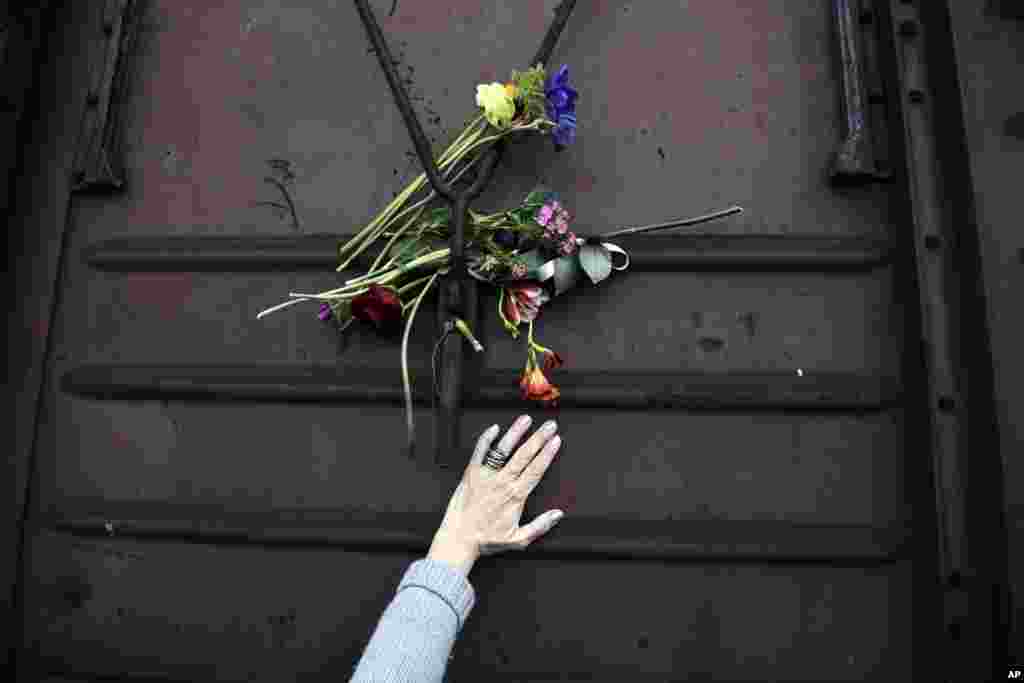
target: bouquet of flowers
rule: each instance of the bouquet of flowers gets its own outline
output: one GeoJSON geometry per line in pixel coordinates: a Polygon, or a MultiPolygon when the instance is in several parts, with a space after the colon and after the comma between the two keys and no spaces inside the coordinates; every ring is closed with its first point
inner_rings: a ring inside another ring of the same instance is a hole
{"type": "MultiPolygon", "coordinates": [[[[628,268],[629,255],[614,244],[578,237],[571,228],[572,216],[553,191],[540,187],[529,193],[518,207],[486,215],[469,210],[465,249],[469,275],[498,288],[498,313],[506,330],[517,340],[523,323],[528,325],[526,365],[520,383],[522,397],[555,408],[560,392],[544,374],[565,364],[562,355],[536,342],[533,329],[542,305],[573,287],[584,273],[596,285],[613,271],[628,268]],[[622,266],[613,266],[612,253],[623,254],[626,260],[622,266]]],[[[412,199],[427,186],[426,173],[420,174],[369,224],[339,248],[340,271],[382,237],[388,240],[366,274],[346,281],[344,286],[319,293],[290,293],[290,300],[260,312],[258,318],[300,302],[319,302],[319,318],[325,321],[335,319],[345,328],[357,319],[372,324],[380,334],[395,334],[403,327],[402,370],[409,426],[412,430],[412,404],[407,360],[408,336],[419,306],[438,277],[449,272],[450,208],[430,205],[437,195],[432,191],[416,201],[412,199]]],[[[575,142],[577,91],[570,85],[567,65],[550,75],[540,64],[524,72],[513,72],[510,82],[477,85],[476,102],[481,111],[438,159],[438,169],[446,179],[457,179],[483,158],[482,149],[491,142],[527,131],[549,135],[558,149],[575,142]]],[[[732,210],[688,221],[621,230],[603,236],[662,229],[707,220],[740,210],[732,210]]],[[[463,320],[456,320],[454,329],[467,338],[477,352],[484,349],[463,320]]]]}

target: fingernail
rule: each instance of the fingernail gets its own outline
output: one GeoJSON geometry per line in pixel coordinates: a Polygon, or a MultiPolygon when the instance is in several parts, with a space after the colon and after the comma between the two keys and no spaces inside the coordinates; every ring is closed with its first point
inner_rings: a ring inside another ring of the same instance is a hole
{"type": "Polygon", "coordinates": [[[551,524],[552,526],[558,523],[564,516],[564,512],[558,511],[552,514],[552,519],[551,524]]]}
{"type": "Polygon", "coordinates": [[[523,415],[518,419],[517,425],[522,428],[528,426],[532,420],[529,415],[523,415]]]}
{"type": "Polygon", "coordinates": [[[557,427],[557,423],[553,420],[550,420],[544,424],[543,428],[546,432],[550,433],[555,431],[557,427]]]}

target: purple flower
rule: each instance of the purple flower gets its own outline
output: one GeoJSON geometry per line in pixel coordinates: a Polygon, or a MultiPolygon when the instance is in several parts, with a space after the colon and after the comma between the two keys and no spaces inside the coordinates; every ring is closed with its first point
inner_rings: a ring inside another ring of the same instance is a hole
{"type": "Polygon", "coordinates": [[[321,321],[327,321],[331,316],[331,310],[330,306],[326,303],[321,303],[319,311],[318,316],[321,321]]]}
{"type": "Polygon", "coordinates": [[[493,238],[495,243],[506,249],[514,249],[518,241],[519,234],[509,229],[502,228],[495,231],[493,238]]]}
{"type": "Polygon", "coordinates": [[[568,84],[568,65],[563,65],[554,75],[549,76],[545,84],[546,110],[548,118],[556,124],[553,134],[554,142],[561,147],[570,144],[575,141],[576,121],[575,105],[579,93],[568,84]]]}

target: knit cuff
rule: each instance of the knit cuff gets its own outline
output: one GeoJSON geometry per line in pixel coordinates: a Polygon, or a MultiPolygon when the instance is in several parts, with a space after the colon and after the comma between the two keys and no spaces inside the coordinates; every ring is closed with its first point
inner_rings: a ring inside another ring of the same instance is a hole
{"type": "Polygon", "coordinates": [[[409,586],[418,586],[433,593],[446,602],[456,615],[458,622],[457,629],[460,630],[475,603],[475,591],[466,577],[447,563],[429,558],[423,558],[412,563],[405,573],[397,588],[398,592],[409,586]]]}

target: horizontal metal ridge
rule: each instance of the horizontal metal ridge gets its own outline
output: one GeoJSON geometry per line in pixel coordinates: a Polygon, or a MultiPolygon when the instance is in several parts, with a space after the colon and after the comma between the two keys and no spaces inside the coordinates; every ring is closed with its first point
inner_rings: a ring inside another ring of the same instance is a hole
{"type": "MultiPolygon", "coordinates": [[[[741,235],[707,234],[651,235],[637,234],[610,239],[630,253],[630,270],[651,271],[671,271],[680,269],[805,270],[820,271],[869,269],[887,264],[890,257],[888,242],[880,238],[815,234],[741,235]]],[[[82,255],[86,262],[98,269],[126,272],[170,271],[249,272],[291,271],[305,269],[329,270],[338,267],[337,247],[353,235],[318,234],[293,237],[263,236],[172,236],[116,238],[87,246],[82,255]]],[[[352,264],[357,268],[370,266],[371,258],[364,253],[352,264]]]]}
{"type": "MultiPolygon", "coordinates": [[[[731,520],[681,516],[668,519],[615,519],[568,514],[550,536],[529,547],[528,552],[541,555],[623,558],[837,562],[887,561],[899,558],[911,538],[906,527],[898,524],[891,527],[854,524],[798,523],[775,520],[731,520]]],[[[110,503],[95,500],[88,509],[74,502],[61,505],[61,511],[34,518],[37,526],[78,535],[217,543],[307,546],[342,546],[357,550],[424,552],[429,546],[441,512],[394,512],[371,510],[274,510],[228,511],[220,506],[168,503],[110,503]]]]}
{"type": "MultiPolygon", "coordinates": [[[[899,404],[899,379],[852,373],[760,373],[572,372],[555,372],[549,378],[561,389],[560,406],[585,408],[726,410],[730,409],[847,410],[880,410],[899,404]]],[[[64,392],[96,398],[123,399],[169,398],[190,399],[294,401],[367,401],[400,403],[405,399],[399,370],[355,365],[279,362],[255,364],[161,364],[89,363],[70,368],[60,379],[64,392]]],[[[485,370],[479,376],[467,376],[465,401],[482,405],[521,404],[520,370],[485,370]]],[[[430,367],[410,368],[414,402],[430,405],[431,375],[430,367]]]]}

